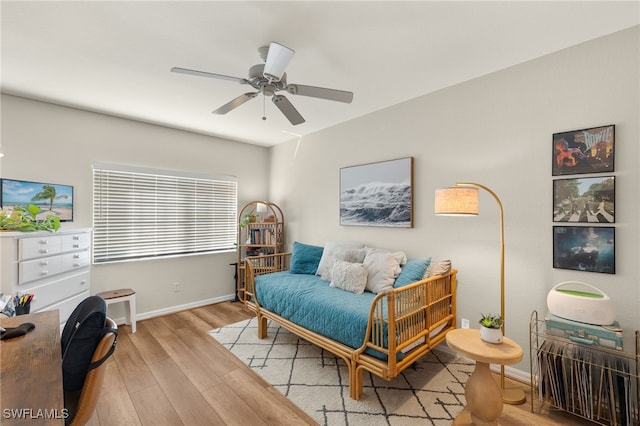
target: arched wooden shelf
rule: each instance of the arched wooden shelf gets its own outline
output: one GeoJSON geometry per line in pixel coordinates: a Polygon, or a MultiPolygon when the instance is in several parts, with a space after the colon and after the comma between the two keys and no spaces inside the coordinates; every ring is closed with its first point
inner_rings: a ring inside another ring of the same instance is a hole
{"type": "Polygon", "coordinates": [[[253,201],[248,203],[239,211],[238,218],[238,265],[236,289],[236,295],[239,300],[244,300],[245,276],[245,261],[247,257],[279,253],[284,252],[285,240],[284,216],[281,208],[274,203],[266,201],[253,201]]]}

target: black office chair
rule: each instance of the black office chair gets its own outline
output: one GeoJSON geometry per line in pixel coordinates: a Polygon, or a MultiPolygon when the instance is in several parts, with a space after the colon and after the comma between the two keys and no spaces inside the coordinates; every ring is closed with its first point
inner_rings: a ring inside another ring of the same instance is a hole
{"type": "MultiPolygon", "coordinates": [[[[82,389],[74,392],[65,392],[65,407],[68,411],[69,416],[66,421],[66,425],[77,426],[85,425],[92,417],[97,405],[104,381],[106,370],[106,362],[95,368],[88,371],[82,389]]],[[[117,325],[113,320],[107,317],[106,320],[106,327],[114,329],[103,336],[95,350],[91,360],[92,363],[96,362],[105,358],[115,344],[117,336],[117,325]]]]}

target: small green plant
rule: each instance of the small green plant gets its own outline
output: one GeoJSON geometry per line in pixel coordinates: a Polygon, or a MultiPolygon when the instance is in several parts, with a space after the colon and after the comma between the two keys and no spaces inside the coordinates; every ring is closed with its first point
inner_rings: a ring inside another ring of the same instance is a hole
{"type": "Polygon", "coordinates": [[[48,215],[43,219],[36,219],[37,215],[41,212],[41,207],[30,203],[28,206],[16,206],[13,211],[9,212],[0,209],[0,230],[27,232],[43,230],[50,231],[57,231],[60,227],[60,218],[52,214],[48,215]]]}
{"type": "Polygon", "coordinates": [[[239,225],[241,229],[245,227],[248,223],[252,223],[256,221],[257,217],[257,215],[253,214],[247,214],[243,216],[243,217],[239,224],[239,225]]]}
{"type": "Polygon", "coordinates": [[[488,314],[489,315],[482,314],[482,316],[479,322],[483,327],[497,329],[501,328],[503,321],[500,315],[488,314]]]}

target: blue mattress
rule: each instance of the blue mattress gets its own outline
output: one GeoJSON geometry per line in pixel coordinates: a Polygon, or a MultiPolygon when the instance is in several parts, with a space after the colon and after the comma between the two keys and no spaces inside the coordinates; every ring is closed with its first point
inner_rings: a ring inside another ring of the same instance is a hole
{"type": "Polygon", "coordinates": [[[368,292],[357,295],[353,293],[329,286],[328,282],[322,280],[319,276],[303,274],[293,274],[288,271],[284,271],[258,276],[255,280],[256,295],[261,306],[307,329],[353,348],[360,348],[364,341],[371,304],[376,295],[368,292]]]}

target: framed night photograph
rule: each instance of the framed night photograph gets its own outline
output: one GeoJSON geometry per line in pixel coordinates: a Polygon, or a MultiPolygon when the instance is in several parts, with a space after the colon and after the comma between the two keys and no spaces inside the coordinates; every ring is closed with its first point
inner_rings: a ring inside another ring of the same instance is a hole
{"type": "Polygon", "coordinates": [[[614,171],[614,156],[615,124],[605,126],[553,134],[552,141],[552,176],[579,174],[602,173],[610,173],[614,171]]]}
{"type": "Polygon", "coordinates": [[[55,215],[59,217],[61,222],[66,221],[73,221],[73,186],[19,180],[5,179],[0,179],[0,206],[5,210],[12,210],[17,206],[26,206],[30,204],[34,204],[40,207],[41,211],[38,215],[37,219],[43,219],[48,215],[55,215]]]}
{"type": "Polygon", "coordinates": [[[342,168],[340,170],[340,225],[402,227],[411,228],[413,224],[413,181],[413,157],[405,158],[342,168]]]}
{"type": "Polygon", "coordinates": [[[557,179],[553,181],[553,195],[554,199],[553,222],[594,223],[615,223],[615,176],[605,176],[603,177],[593,177],[569,179],[557,179]]]}
{"type": "Polygon", "coordinates": [[[553,226],[553,268],[582,271],[615,274],[615,227],[610,227],[553,226]]]}

